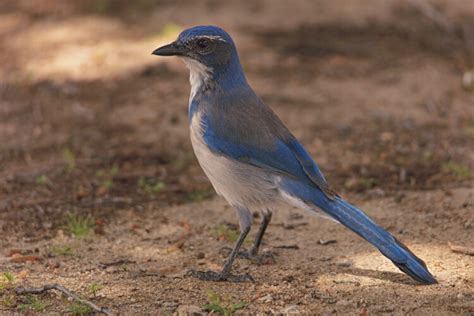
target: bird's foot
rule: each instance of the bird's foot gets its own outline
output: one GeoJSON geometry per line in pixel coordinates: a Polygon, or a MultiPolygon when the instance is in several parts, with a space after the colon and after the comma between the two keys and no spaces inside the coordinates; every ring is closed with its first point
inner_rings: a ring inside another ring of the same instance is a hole
{"type": "Polygon", "coordinates": [[[219,282],[217,281],[240,282],[255,282],[252,276],[248,274],[237,275],[233,275],[229,273],[225,274],[226,273],[217,272],[209,270],[207,271],[203,271],[189,270],[187,275],[201,280],[208,281],[214,281],[219,282]]]}
{"type": "MultiPolygon", "coordinates": [[[[265,251],[260,254],[257,253],[251,250],[249,250],[243,249],[237,253],[236,257],[246,259],[251,261],[259,265],[270,264],[275,264],[276,262],[275,255],[273,252],[269,251],[265,251]]],[[[219,251],[219,253],[225,257],[229,256],[229,255],[232,250],[232,248],[228,247],[222,247],[219,251]]]]}

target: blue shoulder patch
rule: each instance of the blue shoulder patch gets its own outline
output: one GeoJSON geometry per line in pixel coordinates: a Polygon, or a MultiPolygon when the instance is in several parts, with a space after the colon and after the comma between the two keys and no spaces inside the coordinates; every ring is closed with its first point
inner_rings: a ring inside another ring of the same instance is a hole
{"type": "Polygon", "coordinates": [[[314,162],[310,156],[299,142],[295,139],[285,142],[276,138],[273,148],[258,148],[233,142],[226,141],[215,134],[211,127],[207,126],[203,136],[204,140],[211,150],[220,154],[239,161],[251,164],[264,169],[283,174],[307,183],[315,184],[321,189],[326,192],[327,185],[326,181],[319,168],[314,162]]]}

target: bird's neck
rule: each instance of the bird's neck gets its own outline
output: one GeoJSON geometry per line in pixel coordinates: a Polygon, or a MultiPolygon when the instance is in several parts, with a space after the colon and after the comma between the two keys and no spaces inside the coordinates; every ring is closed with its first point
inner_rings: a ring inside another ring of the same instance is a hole
{"type": "Polygon", "coordinates": [[[247,87],[248,85],[242,68],[238,60],[230,63],[223,67],[212,69],[197,61],[189,58],[182,58],[190,72],[190,80],[191,90],[189,103],[191,104],[194,98],[200,93],[210,90],[215,90],[227,91],[237,87],[247,87]]]}
{"type": "Polygon", "coordinates": [[[221,89],[223,91],[227,91],[232,90],[236,88],[244,88],[248,87],[247,81],[241,65],[237,58],[232,61],[226,65],[213,70],[212,76],[212,80],[215,84],[217,88],[221,89]]]}
{"type": "Polygon", "coordinates": [[[189,104],[191,105],[192,101],[199,91],[205,89],[209,86],[212,76],[212,69],[211,69],[203,64],[196,61],[192,59],[184,57],[183,60],[190,72],[190,76],[189,79],[191,87],[191,91],[190,95],[189,104]]]}

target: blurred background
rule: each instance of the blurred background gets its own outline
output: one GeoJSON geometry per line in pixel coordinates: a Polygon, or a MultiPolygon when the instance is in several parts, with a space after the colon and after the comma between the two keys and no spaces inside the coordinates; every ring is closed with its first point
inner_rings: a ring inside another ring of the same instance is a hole
{"type": "Polygon", "coordinates": [[[184,28],[201,24],[216,24],[229,31],[235,38],[247,76],[256,91],[279,114],[294,133],[309,149],[338,191],[364,192],[406,189],[427,189],[456,186],[471,180],[474,128],[473,114],[474,8],[467,0],[451,1],[298,1],[291,5],[285,1],[203,1],[199,2],[94,0],[76,1],[3,1],[0,10],[0,172],[1,216],[34,224],[29,218],[38,213],[34,205],[44,205],[44,211],[54,213],[56,208],[89,206],[96,197],[124,199],[127,203],[150,195],[144,187],[156,188],[152,198],[173,204],[209,196],[213,194],[191,151],[187,129],[188,72],[179,60],[159,58],[150,54],[153,49],[174,39],[184,28]]]}
{"type": "MultiPolygon", "coordinates": [[[[20,0],[0,2],[0,234],[10,241],[25,238],[47,239],[69,222],[64,213],[93,217],[98,233],[104,223],[114,221],[117,211],[129,210],[133,212],[211,200],[215,194],[194,158],[188,138],[187,107],[189,92],[188,71],[177,58],[161,58],[150,55],[154,49],[173,40],[185,28],[201,24],[214,24],[222,27],[233,36],[250,83],[267,104],[271,106],[308,149],[337,191],[359,202],[389,197],[402,204],[407,192],[432,192],[460,203],[446,220],[447,228],[464,239],[473,222],[465,221],[472,210],[472,193],[464,189],[472,188],[474,149],[474,6],[471,0],[303,1],[247,1],[91,0],[75,1],[53,0],[20,0]],[[457,194],[459,188],[464,190],[461,199],[457,194]]],[[[433,203],[420,201],[414,209],[421,212],[429,210],[433,203]]]]}

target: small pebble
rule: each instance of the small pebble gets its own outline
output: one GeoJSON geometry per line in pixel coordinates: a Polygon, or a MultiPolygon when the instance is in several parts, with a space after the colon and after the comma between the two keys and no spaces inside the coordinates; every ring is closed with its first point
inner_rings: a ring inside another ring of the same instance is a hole
{"type": "Polygon", "coordinates": [[[197,255],[197,259],[204,259],[205,257],[205,253],[203,252],[199,252],[197,255]]]}
{"type": "Polygon", "coordinates": [[[291,305],[289,306],[284,308],[281,312],[281,314],[297,313],[297,310],[298,306],[296,305],[291,305]]]}
{"type": "Polygon", "coordinates": [[[258,301],[263,301],[261,302],[269,303],[273,302],[273,298],[271,294],[268,294],[258,299],[258,301]]]}
{"type": "Polygon", "coordinates": [[[353,264],[349,261],[345,260],[341,261],[340,261],[336,263],[337,266],[342,267],[349,267],[353,264]]]}
{"type": "Polygon", "coordinates": [[[181,305],[177,308],[176,313],[178,315],[201,315],[202,313],[202,308],[196,305],[181,305]]]}
{"type": "Polygon", "coordinates": [[[350,301],[346,300],[339,300],[336,304],[336,306],[345,307],[350,305],[351,303],[350,301]]]}
{"type": "Polygon", "coordinates": [[[472,71],[467,71],[463,74],[462,81],[462,87],[468,90],[474,89],[474,70],[470,70],[472,71]]]}
{"type": "Polygon", "coordinates": [[[320,261],[324,262],[329,261],[333,258],[329,256],[323,256],[325,257],[322,257],[321,256],[320,261]]]}

